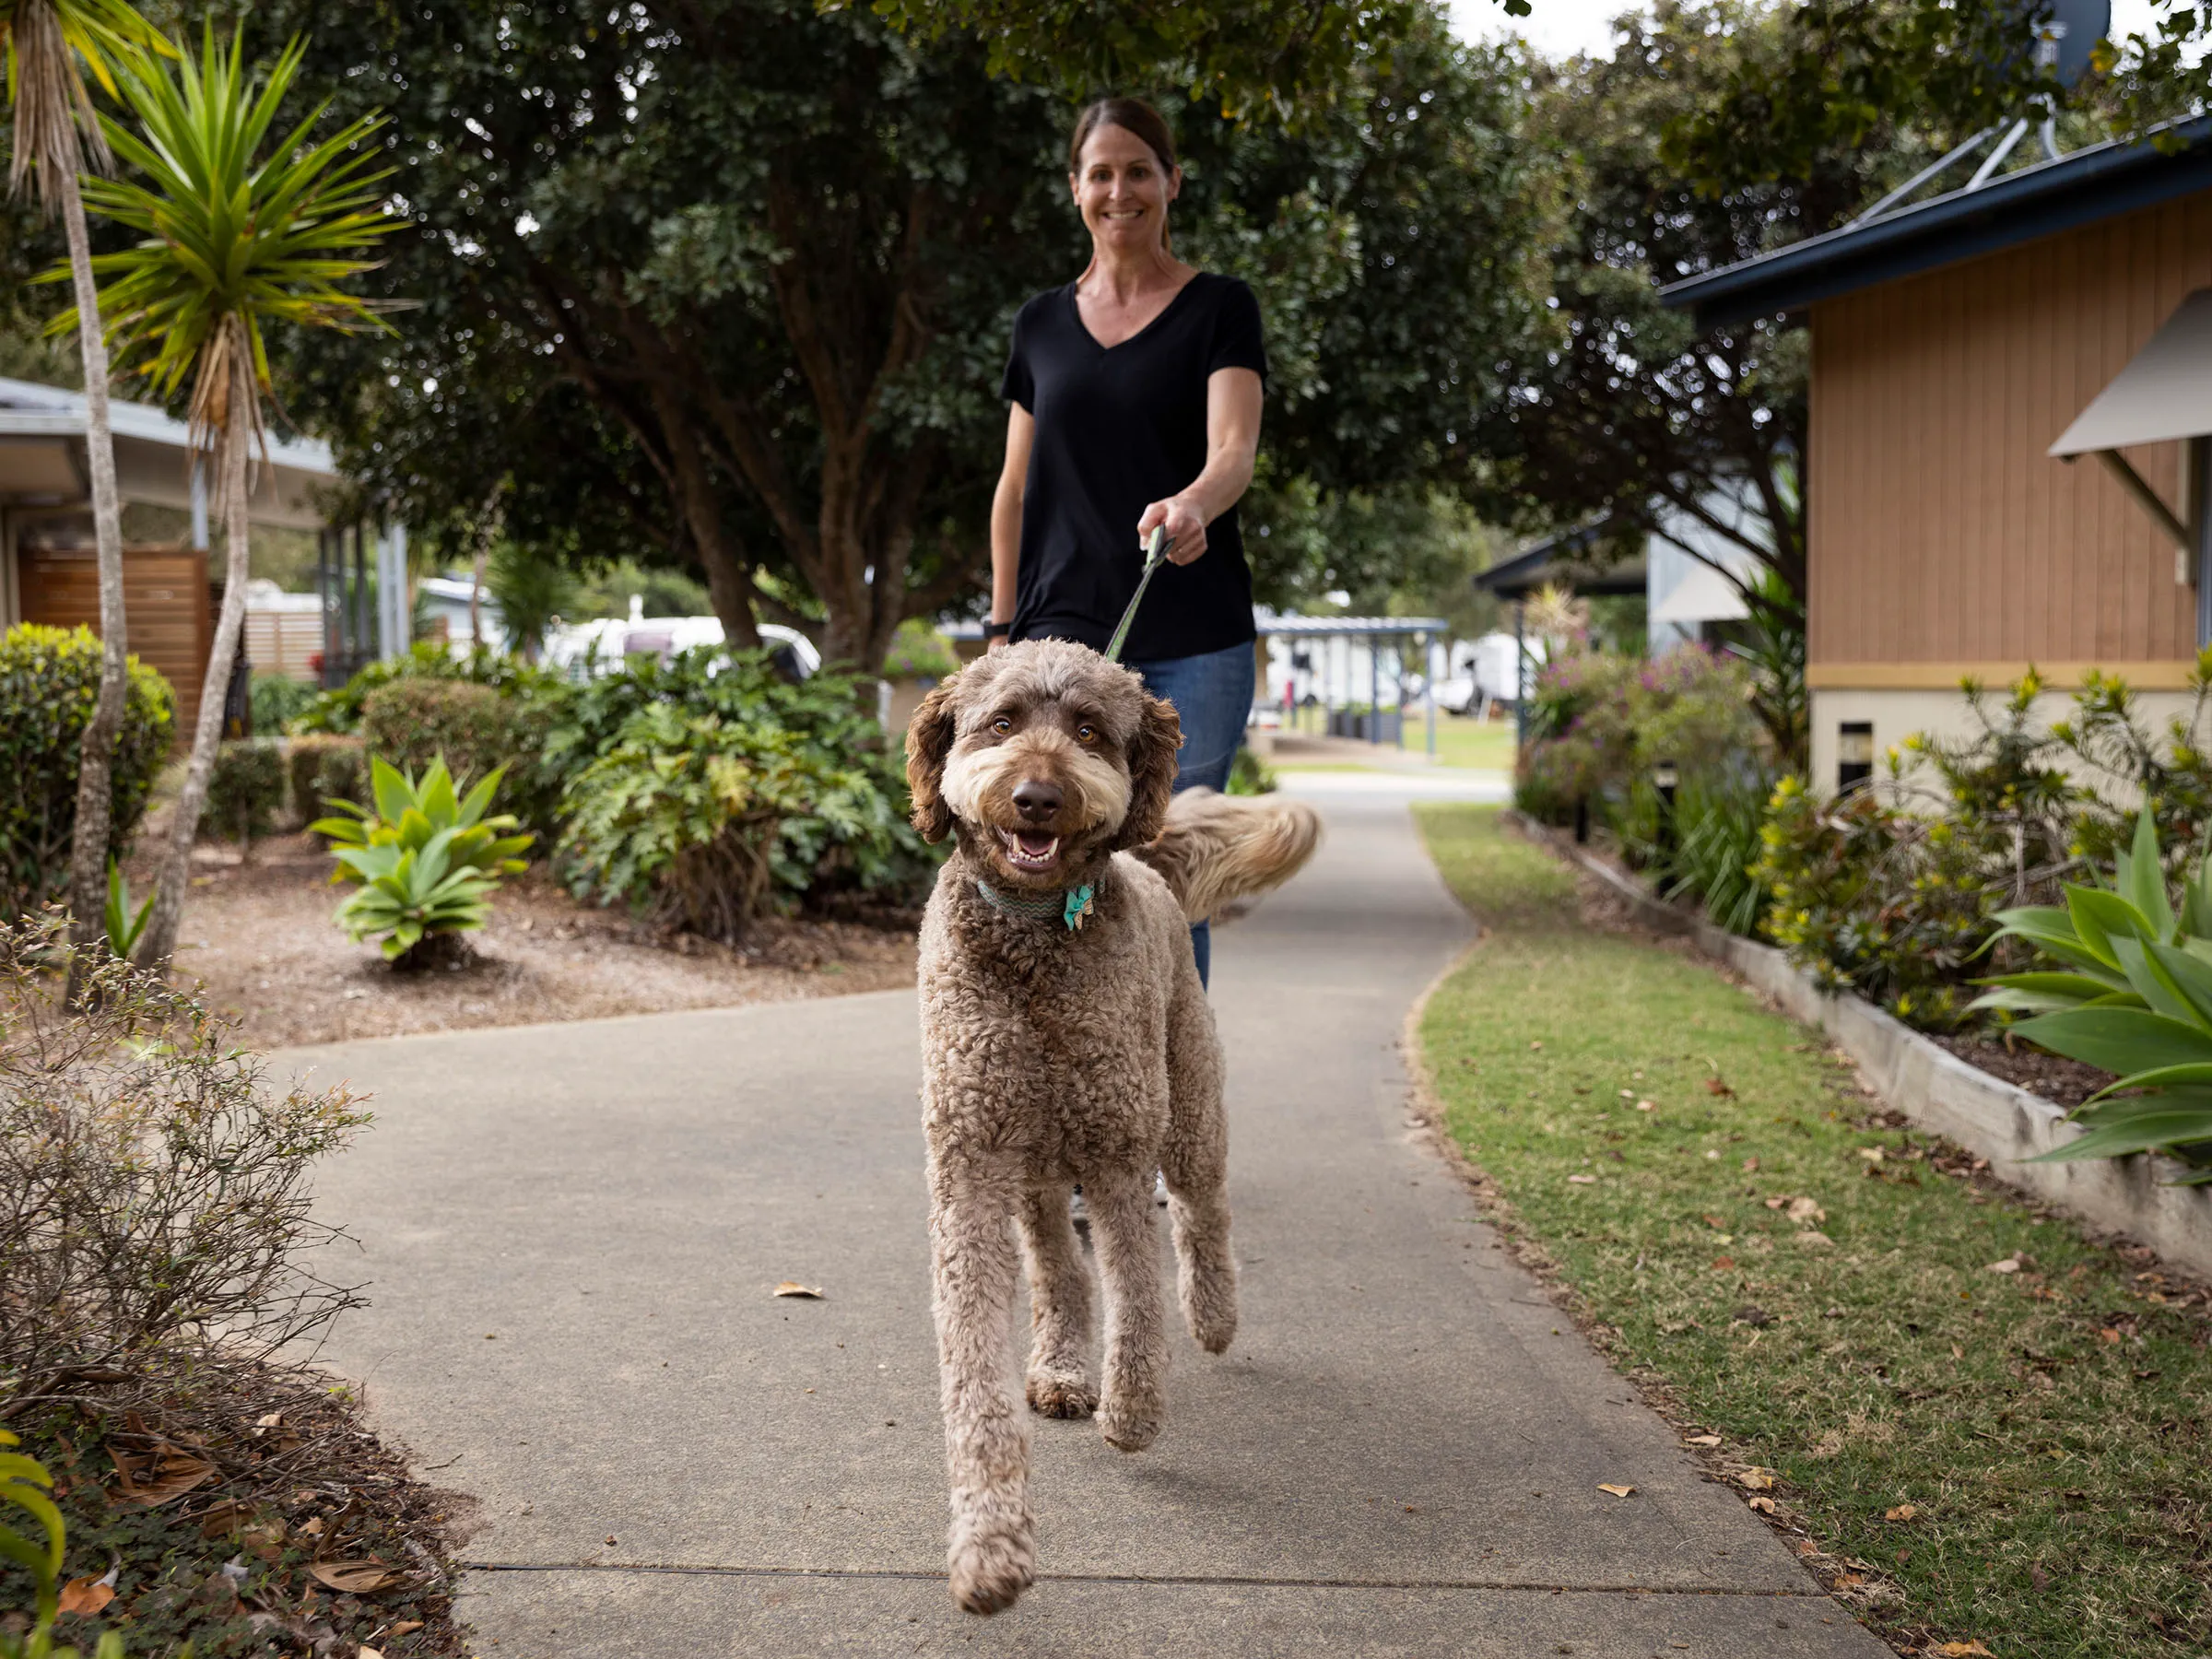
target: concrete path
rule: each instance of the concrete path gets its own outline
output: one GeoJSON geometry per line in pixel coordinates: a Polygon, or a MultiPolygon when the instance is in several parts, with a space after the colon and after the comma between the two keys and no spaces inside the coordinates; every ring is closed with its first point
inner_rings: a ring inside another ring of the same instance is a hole
{"type": "Polygon", "coordinates": [[[465,1604],[484,1656],[753,1654],[1355,1655],[1585,1655],[1867,1659],[1888,1652],[1829,1601],[1736,1497],[1700,1479],[1671,1433],[1583,1344],[1474,1218],[1464,1190],[1408,1130],[1398,1038],[1408,1004],[1466,941],[1469,928],[1419,850],[1403,796],[1327,788],[1328,847],[1297,883],[1216,936],[1215,994],[1229,1055],[1242,1331],[1229,1357],[1207,1359],[1178,1331],[1168,1429],[1145,1454],[1114,1453],[1088,1424],[1034,1421],[1040,1583],[1015,1610],[986,1622],[957,1612],[941,1580],[945,1504],[924,1231],[914,1003],[908,994],[349,1044],[278,1057],[376,1090],[377,1126],[325,1179],[324,1205],[363,1241],[375,1306],[342,1327],[327,1357],[362,1380],[380,1423],[482,1507],[465,1604]],[[785,1278],[822,1287],[821,1302],[772,1299],[785,1278]]]}

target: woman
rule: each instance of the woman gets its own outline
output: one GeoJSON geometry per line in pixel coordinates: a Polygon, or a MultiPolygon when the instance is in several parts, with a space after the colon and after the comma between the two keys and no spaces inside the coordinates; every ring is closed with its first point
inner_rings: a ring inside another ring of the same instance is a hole
{"type": "MultiPolygon", "coordinates": [[[[1251,706],[1255,666],[1250,579],[1234,505],[1252,481],[1266,365],[1257,301],[1241,280],[1201,272],[1172,255],[1166,218],[1182,183],[1166,122],[1141,100],[1108,98],[1084,111],[1070,143],[1070,193],[1092,240],[1092,260],[1076,282],[1032,298],[1018,315],[1002,394],[1010,403],[1006,460],[992,512],[993,597],[990,641],[1063,637],[1103,650],[1136,588],[1150,532],[1165,527],[1169,565],[1157,575],[1129,633],[1123,659],[1179,712],[1184,739],[1176,787],[1224,787],[1251,706]]],[[[1201,980],[1209,972],[1210,935],[1203,922],[1192,930],[1201,980]]]]}

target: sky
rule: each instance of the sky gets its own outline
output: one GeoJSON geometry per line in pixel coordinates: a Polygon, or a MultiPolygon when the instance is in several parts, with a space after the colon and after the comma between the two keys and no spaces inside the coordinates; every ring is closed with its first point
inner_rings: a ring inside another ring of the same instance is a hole
{"type": "MultiPolygon", "coordinates": [[[[1489,40],[1518,32],[1547,55],[1563,57],[1577,53],[1609,53],[1611,42],[1610,20],[1625,11],[1641,9],[1633,0],[1532,0],[1533,16],[1519,20],[1508,18],[1500,0],[1448,0],[1454,29],[1465,40],[1489,40]]],[[[2112,32],[2117,38],[2143,30],[2154,15],[2153,0],[2112,0],[2112,32]]]]}

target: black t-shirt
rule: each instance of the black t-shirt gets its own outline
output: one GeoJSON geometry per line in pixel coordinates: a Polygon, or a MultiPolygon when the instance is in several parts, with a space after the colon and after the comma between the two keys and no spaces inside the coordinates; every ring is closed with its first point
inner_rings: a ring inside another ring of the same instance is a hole
{"type": "MultiPolygon", "coordinates": [[[[1202,273],[1191,278],[1147,327],[1112,349],[1100,347],[1079,320],[1074,284],[1035,296],[1017,316],[1001,394],[1033,415],[1035,429],[1024,498],[1013,640],[1061,637],[1103,650],[1138,583],[1144,561],[1135,529],[1145,506],[1188,488],[1206,465],[1207,379],[1217,369],[1243,368],[1266,375],[1260,314],[1253,291],[1238,278],[1202,273]]],[[[1206,551],[1190,565],[1165,564],[1156,575],[1129,633],[1123,660],[1143,662],[1206,653],[1253,641],[1252,583],[1234,506],[1208,525],[1206,551]]]]}

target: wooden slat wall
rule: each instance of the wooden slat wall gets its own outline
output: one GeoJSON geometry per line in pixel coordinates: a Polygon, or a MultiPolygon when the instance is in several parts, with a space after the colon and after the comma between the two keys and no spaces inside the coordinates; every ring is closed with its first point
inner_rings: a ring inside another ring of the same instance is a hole
{"type": "MultiPolygon", "coordinates": [[[[197,713],[200,690],[212,641],[213,621],[205,552],[170,547],[133,547],[124,553],[124,598],[130,651],[167,677],[177,695],[177,741],[188,747],[197,713]]],[[[27,548],[19,556],[23,621],[63,627],[87,626],[99,632],[99,593],[96,554],[87,548],[57,551],[27,548]]]]}
{"type": "MultiPolygon", "coordinates": [[[[2175,549],[2091,457],[2068,466],[2044,452],[2191,291],[2212,284],[2212,193],[1818,304],[1813,312],[1808,523],[1811,664],[2007,661],[2134,662],[2186,659],[2195,653],[2194,592],[2173,582],[2175,549]]],[[[2179,444],[2128,451],[2128,458],[2169,502],[2178,506],[2179,444]]]]}

